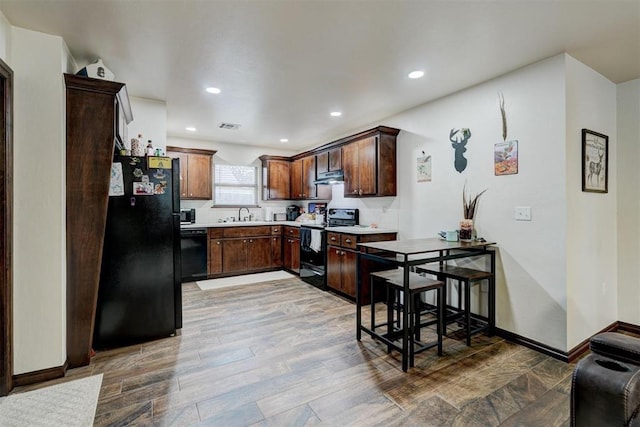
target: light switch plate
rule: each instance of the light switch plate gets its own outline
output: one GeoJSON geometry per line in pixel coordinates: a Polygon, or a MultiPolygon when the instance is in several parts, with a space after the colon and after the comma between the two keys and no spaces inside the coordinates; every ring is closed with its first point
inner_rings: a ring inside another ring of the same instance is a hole
{"type": "Polygon", "coordinates": [[[531,207],[515,207],[514,214],[514,219],[517,221],[531,221],[531,207]]]}

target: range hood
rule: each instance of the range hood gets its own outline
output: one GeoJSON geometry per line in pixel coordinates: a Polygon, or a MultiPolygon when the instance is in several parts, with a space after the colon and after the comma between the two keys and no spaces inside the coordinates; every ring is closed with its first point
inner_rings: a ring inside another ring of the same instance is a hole
{"type": "Polygon", "coordinates": [[[342,170],[337,170],[339,171],[334,171],[318,173],[317,178],[314,182],[314,184],[319,185],[329,185],[344,181],[344,174],[342,170]]]}

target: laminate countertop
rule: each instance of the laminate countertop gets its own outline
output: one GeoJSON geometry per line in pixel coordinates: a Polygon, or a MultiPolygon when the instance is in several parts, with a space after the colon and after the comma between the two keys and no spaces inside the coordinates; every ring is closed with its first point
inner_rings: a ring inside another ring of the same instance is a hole
{"type": "Polygon", "coordinates": [[[215,228],[230,227],[234,227],[267,226],[287,226],[300,227],[301,223],[294,221],[239,221],[235,222],[217,222],[205,223],[185,224],[181,225],[181,229],[215,228]]]}
{"type": "Polygon", "coordinates": [[[345,233],[352,234],[362,235],[367,234],[376,234],[393,233],[397,233],[397,230],[393,229],[374,228],[367,226],[355,225],[357,226],[347,226],[327,227],[325,228],[327,232],[345,233]]]}

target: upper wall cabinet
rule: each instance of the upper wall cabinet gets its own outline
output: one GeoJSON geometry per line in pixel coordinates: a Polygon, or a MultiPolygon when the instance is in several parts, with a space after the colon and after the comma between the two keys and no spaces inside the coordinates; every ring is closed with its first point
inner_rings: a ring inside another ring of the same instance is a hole
{"type": "Polygon", "coordinates": [[[330,200],[332,193],[331,186],[314,184],[319,174],[343,170],[345,197],[364,197],[395,196],[397,192],[396,175],[396,138],[401,129],[380,126],[332,142],[292,157],[261,156],[263,168],[263,200],[303,199],[313,199],[330,200]]]}
{"type": "Polygon", "coordinates": [[[260,159],[262,163],[262,174],[263,196],[263,200],[290,200],[290,169],[291,163],[288,157],[262,155],[260,159]]]}
{"type": "Polygon", "coordinates": [[[342,152],[340,146],[317,154],[316,158],[317,166],[317,174],[323,173],[337,171],[342,169],[342,152]]]}
{"type": "Polygon", "coordinates": [[[314,199],[318,197],[317,191],[317,187],[314,183],[316,176],[316,160],[315,156],[306,156],[302,158],[294,160],[291,164],[291,198],[303,200],[310,199],[314,199]]]}
{"type": "Polygon", "coordinates": [[[372,132],[363,134],[357,139],[342,146],[342,165],[344,172],[344,197],[352,197],[395,196],[397,192],[396,169],[396,137],[399,131],[396,129],[379,127],[372,132]]]}
{"type": "Polygon", "coordinates": [[[205,200],[212,200],[212,158],[216,151],[199,149],[193,149],[167,146],[166,149],[167,156],[179,158],[180,164],[180,199],[205,200]]]}

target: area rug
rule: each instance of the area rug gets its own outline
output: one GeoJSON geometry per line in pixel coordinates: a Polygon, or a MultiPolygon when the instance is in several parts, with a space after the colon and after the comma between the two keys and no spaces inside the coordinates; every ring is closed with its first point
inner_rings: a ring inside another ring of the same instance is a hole
{"type": "Polygon", "coordinates": [[[270,281],[287,279],[297,277],[284,271],[272,271],[274,272],[269,272],[236,276],[195,282],[201,290],[209,290],[237,286],[247,285],[270,281]]]}
{"type": "Polygon", "coordinates": [[[48,427],[52,426],[79,427],[85,427],[93,425],[96,408],[102,380],[102,374],[100,374],[31,391],[9,395],[0,399],[0,426],[21,427],[27,426],[48,427]]]}

